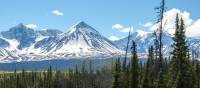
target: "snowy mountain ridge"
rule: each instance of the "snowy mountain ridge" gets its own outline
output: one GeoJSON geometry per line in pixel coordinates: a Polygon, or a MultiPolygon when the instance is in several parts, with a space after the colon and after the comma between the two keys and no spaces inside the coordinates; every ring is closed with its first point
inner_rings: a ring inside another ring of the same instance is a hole
{"type": "MultiPolygon", "coordinates": [[[[36,61],[62,59],[73,59],[71,58],[78,59],[76,58],[82,59],[87,58],[85,59],[91,58],[95,59],[97,58],[101,58],[120,57],[124,55],[127,43],[128,38],[126,37],[117,41],[112,42],[105,37],[100,34],[99,32],[89,25],[82,21],[78,23],[69,28],[66,32],[62,32],[55,29],[50,29],[38,31],[28,28],[22,24],[20,24],[14,27],[10,28],[10,30],[1,32],[0,37],[0,63],[18,62],[25,61],[36,61]]],[[[151,32],[140,31],[136,31],[130,35],[130,40],[134,40],[136,42],[137,46],[138,56],[142,58],[146,56],[149,47],[154,44],[155,37],[153,33],[151,32]]],[[[197,56],[195,57],[200,57],[200,39],[191,37],[191,38],[187,37],[187,43],[191,52],[193,52],[191,54],[197,56]]],[[[171,46],[173,42],[172,38],[173,36],[168,33],[164,33],[163,38],[163,51],[166,55],[170,56],[170,52],[174,49],[171,46]]],[[[129,45],[129,50],[130,52],[131,43],[129,45]]]]}
{"type": "Polygon", "coordinates": [[[0,62],[10,62],[31,61],[36,61],[53,59],[60,58],[78,58],[83,57],[87,58],[94,57],[102,57],[107,56],[118,55],[122,54],[123,51],[119,49],[109,40],[103,36],[97,31],[92,27],[85,23],[85,22],[82,21],[77,24],[71,27],[68,31],[64,32],[61,32],[57,30],[50,30],[36,31],[32,29],[26,27],[22,24],[20,24],[14,27],[7,31],[1,32],[0,45],[0,46],[3,50],[2,56],[4,55],[5,57],[9,56],[9,53],[15,54],[15,59],[11,59],[10,61],[5,59],[0,60],[0,62]]]}
{"type": "MultiPolygon", "coordinates": [[[[146,32],[146,33],[138,31],[139,32],[135,32],[130,35],[130,41],[135,41],[137,45],[137,49],[138,53],[148,53],[148,49],[149,47],[154,45],[155,41],[155,37],[154,33],[150,32],[146,32]]],[[[189,48],[191,55],[192,56],[196,58],[199,58],[200,54],[200,40],[199,38],[191,37],[187,37],[186,39],[187,45],[189,48]]],[[[173,49],[172,47],[173,41],[172,37],[174,36],[166,32],[164,32],[163,35],[163,40],[162,38],[163,46],[163,53],[167,56],[169,56],[173,49]]],[[[126,48],[127,43],[128,39],[128,37],[126,37],[117,41],[114,41],[114,44],[118,46],[117,47],[123,50],[127,49],[126,48]]],[[[130,42],[129,47],[131,47],[131,43],[130,42]]],[[[129,51],[130,53],[130,48],[129,51]]]]}

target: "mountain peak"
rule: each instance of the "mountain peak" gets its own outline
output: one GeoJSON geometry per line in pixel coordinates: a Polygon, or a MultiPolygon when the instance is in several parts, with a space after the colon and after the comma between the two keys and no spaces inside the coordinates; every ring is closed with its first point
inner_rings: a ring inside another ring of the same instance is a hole
{"type": "Polygon", "coordinates": [[[41,42],[36,44],[36,47],[45,47],[41,50],[46,50],[46,52],[54,54],[66,54],[67,52],[67,56],[80,56],[85,55],[89,56],[100,55],[104,54],[107,55],[121,52],[121,50],[116,47],[113,43],[103,36],[96,30],[92,27],[87,24],[83,21],[81,21],[70,28],[68,31],[61,34],[52,38],[53,37],[50,37],[47,39],[42,40],[41,42]]]}
{"type": "Polygon", "coordinates": [[[83,21],[81,21],[79,22],[70,28],[68,32],[70,34],[76,32],[85,32],[90,33],[90,32],[98,34],[98,32],[92,27],[83,21]]]}
{"type": "Polygon", "coordinates": [[[78,24],[85,24],[87,23],[83,21],[79,21],[81,22],[78,22],[78,24]]]}
{"type": "Polygon", "coordinates": [[[19,24],[14,27],[26,27],[23,23],[19,23],[19,24]]]}
{"type": "Polygon", "coordinates": [[[23,23],[19,23],[19,24],[11,28],[11,30],[29,30],[33,31],[34,29],[29,28],[25,25],[23,23]]]}
{"type": "Polygon", "coordinates": [[[93,28],[86,23],[87,22],[81,21],[79,22],[75,25],[72,27],[81,28],[93,28]]]}

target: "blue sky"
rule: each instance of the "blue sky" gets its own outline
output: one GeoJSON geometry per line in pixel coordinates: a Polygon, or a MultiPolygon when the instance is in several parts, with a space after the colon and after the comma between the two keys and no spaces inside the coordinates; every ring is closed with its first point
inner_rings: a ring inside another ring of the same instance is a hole
{"type": "MultiPolygon", "coordinates": [[[[80,21],[84,21],[98,30],[102,34],[107,37],[113,36],[114,35],[120,38],[124,37],[128,34],[112,28],[113,24],[121,24],[125,29],[129,24],[133,25],[134,31],[139,30],[147,30],[148,28],[142,26],[148,22],[152,23],[156,22],[156,11],[153,9],[160,4],[160,0],[0,0],[0,31],[8,30],[9,28],[14,26],[20,23],[37,25],[36,30],[39,30],[48,28],[57,29],[65,31],[71,26],[76,23],[80,21]],[[55,14],[51,13],[54,11],[55,14]]],[[[198,9],[200,8],[200,0],[167,0],[167,4],[168,10],[175,8],[179,9],[181,11],[186,11],[190,13],[191,19],[196,20],[200,18],[200,14],[198,9]]]]}

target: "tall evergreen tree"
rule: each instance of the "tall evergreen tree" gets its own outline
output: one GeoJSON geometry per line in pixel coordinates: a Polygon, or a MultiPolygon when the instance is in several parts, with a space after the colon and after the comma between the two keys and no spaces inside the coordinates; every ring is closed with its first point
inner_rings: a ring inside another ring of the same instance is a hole
{"type": "Polygon", "coordinates": [[[133,40],[132,43],[132,48],[131,46],[132,52],[131,51],[132,55],[130,65],[131,66],[130,69],[130,77],[131,75],[130,80],[131,84],[130,82],[130,88],[138,88],[139,86],[138,85],[139,81],[138,83],[139,79],[138,81],[139,75],[139,70],[138,61],[136,48],[136,44],[133,40]]]}
{"type": "Polygon", "coordinates": [[[195,70],[195,80],[196,78],[195,83],[195,88],[200,88],[200,65],[199,61],[196,61],[195,68],[194,72],[195,70]]]}
{"type": "Polygon", "coordinates": [[[121,64],[120,59],[116,59],[118,60],[115,62],[115,69],[113,81],[111,87],[112,88],[122,88],[121,85],[121,78],[120,80],[121,76],[121,64]]]}
{"type": "Polygon", "coordinates": [[[148,51],[148,57],[145,69],[144,76],[142,84],[142,88],[153,88],[153,62],[154,64],[153,58],[154,60],[154,55],[153,50],[154,50],[152,46],[151,46],[148,51]]]}
{"type": "Polygon", "coordinates": [[[48,80],[46,80],[47,82],[46,86],[47,84],[47,88],[52,88],[53,81],[52,83],[53,79],[52,80],[53,76],[52,67],[50,65],[50,67],[47,71],[47,75],[46,79],[48,80]]]}
{"type": "Polygon", "coordinates": [[[189,59],[189,51],[187,45],[186,46],[185,33],[184,22],[182,17],[180,21],[177,13],[176,20],[176,28],[173,40],[174,40],[173,47],[174,48],[172,54],[172,58],[171,60],[169,69],[168,74],[168,78],[167,87],[170,88],[193,88],[192,77],[192,70],[191,63],[189,59]]]}

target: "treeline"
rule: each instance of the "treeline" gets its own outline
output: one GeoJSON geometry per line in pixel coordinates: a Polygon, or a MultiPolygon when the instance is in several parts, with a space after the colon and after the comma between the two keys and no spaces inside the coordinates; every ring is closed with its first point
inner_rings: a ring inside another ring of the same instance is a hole
{"type": "Polygon", "coordinates": [[[177,13],[175,25],[176,28],[175,33],[173,38],[174,42],[172,46],[173,50],[170,58],[165,58],[161,55],[159,55],[158,49],[156,44],[149,47],[148,51],[148,55],[146,63],[138,63],[137,47],[134,41],[132,41],[131,54],[132,54],[131,59],[128,63],[123,61],[121,59],[117,59],[113,64],[111,70],[105,67],[100,70],[93,70],[91,62],[87,69],[85,65],[80,68],[76,67],[75,69],[70,69],[66,71],[52,70],[51,66],[47,71],[33,72],[23,70],[19,72],[15,70],[14,72],[6,73],[0,73],[0,88],[200,88],[200,65],[199,61],[190,58],[190,55],[188,47],[186,44],[184,23],[183,19],[178,16],[177,13]]]}
{"type": "Polygon", "coordinates": [[[23,70],[21,71],[16,71],[8,73],[1,73],[0,76],[0,88],[108,88],[110,84],[109,84],[111,80],[112,74],[111,70],[109,70],[106,68],[102,68],[101,70],[93,71],[92,69],[92,65],[90,65],[90,69],[86,69],[86,67],[84,66],[80,69],[79,70],[77,66],[75,69],[71,69],[66,71],[62,71],[56,70],[58,71],[53,70],[51,67],[46,71],[32,72],[23,70]]]}

